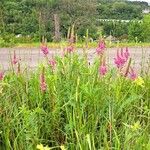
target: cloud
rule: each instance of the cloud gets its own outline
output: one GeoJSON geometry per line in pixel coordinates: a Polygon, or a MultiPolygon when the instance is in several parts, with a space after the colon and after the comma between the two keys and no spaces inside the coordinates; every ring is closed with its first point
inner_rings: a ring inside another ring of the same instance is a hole
{"type": "Polygon", "coordinates": [[[150,3],[150,0],[129,0],[132,1],[142,1],[150,3]]]}

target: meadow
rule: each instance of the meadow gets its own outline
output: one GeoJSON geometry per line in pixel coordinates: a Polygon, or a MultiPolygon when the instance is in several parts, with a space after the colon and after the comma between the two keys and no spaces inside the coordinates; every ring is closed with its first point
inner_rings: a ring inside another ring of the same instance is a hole
{"type": "Polygon", "coordinates": [[[110,67],[107,63],[106,48],[105,42],[101,39],[95,51],[96,55],[93,62],[88,62],[86,47],[82,56],[76,53],[76,47],[72,42],[68,43],[61,56],[49,56],[49,50],[45,42],[41,47],[43,54],[44,63],[40,64],[35,70],[20,67],[21,62],[15,52],[11,59],[11,66],[10,70],[6,72],[1,69],[0,72],[0,150],[48,150],[52,149],[57,150],[138,150],[150,150],[150,74],[144,73],[144,70],[140,71],[135,69],[130,56],[130,51],[127,47],[116,50],[116,56],[114,59],[114,67],[110,67]]]}

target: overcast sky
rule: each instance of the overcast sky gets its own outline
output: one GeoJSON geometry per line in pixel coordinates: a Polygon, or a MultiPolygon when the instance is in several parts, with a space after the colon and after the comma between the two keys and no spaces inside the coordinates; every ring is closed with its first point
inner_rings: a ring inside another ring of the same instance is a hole
{"type": "Polygon", "coordinates": [[[129,0],[132,1],[144,1],[150,3],[150,0],[129,0]]]}

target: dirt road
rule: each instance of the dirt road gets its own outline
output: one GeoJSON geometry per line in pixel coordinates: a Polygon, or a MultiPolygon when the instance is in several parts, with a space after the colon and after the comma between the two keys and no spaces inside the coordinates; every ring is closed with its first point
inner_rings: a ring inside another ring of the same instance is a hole
{"type": "MultiPolygon", "coordinates": [[[[6,70],[8,70],[10,67],[10,61],[14,51],[15,50],[17,58],[20,58],[23,65],[30,66],[28,67],[34,68],[41,62],[42,62],[44,57],[40,49],[41,48],[0,48],[0,68],[6,70]]],[[[129,51],[131,55],[133,61],[132,62],[135,67],[139,69],[144,66],[145,70],[149,64],[150,66],[150,61],[149,63],[150,57],[150,48],[145,48],[138,47],[134,48],[129,48],[129,51]]],[[[114,63],[114,58],[116,54],[117,48],[108,48],[106,53],[107,57],[107,61],[108,63],[113,65],[114,63]]],[[[88,58],[91,63],[92,61],[95,57],[96,56],[95,49],[89,49],[88,52],[88,58]]],[[[61,55],[62,53],[60,49],[51,49],[50,47],[49,51],[50,49],[49,57],[52,55],[61,55]]],[[[78,49],[78,52],[81,56],[83,53],[82,49],[78,49]]]]}

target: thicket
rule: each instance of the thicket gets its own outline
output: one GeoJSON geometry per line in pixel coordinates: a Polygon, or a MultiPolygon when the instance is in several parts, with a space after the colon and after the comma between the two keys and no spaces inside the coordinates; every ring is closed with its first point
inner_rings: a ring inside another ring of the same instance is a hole
{"type": "Polygon", "coordinates": [[[150,17],[148,16],[144,17],[142,11],[143,10],[149,8],[148,3],[142,2],[130,2],[125,0],[121,1],[99,0],[31,0],[0,0],[0,45],[2,46],[8,43],[11,45],[15,43],[22,43],[37,42],[41,40],[43,36],[47,38],[48,41],[58,41],[67,37],[67,32],[70,26],[74,24],[78,36],[78,40],[82,41],[84,35],[87,29],[89,30],[89,34],[91,38],[95,39],[101,35],[109,36],[110,34],[120,40],[125,39],[129,41],[149,41],[149,35],[147,35],[150,29],[149,28],[150,17]],[[99,21],[99,19],[106,19],[129,20],[135,20],[127,23],[123,22],[112,22],[114,21],[107,22],[99,21]]]}

